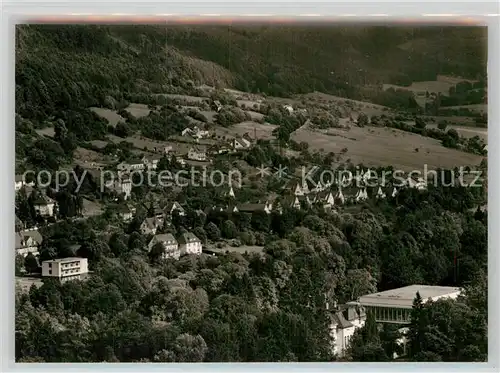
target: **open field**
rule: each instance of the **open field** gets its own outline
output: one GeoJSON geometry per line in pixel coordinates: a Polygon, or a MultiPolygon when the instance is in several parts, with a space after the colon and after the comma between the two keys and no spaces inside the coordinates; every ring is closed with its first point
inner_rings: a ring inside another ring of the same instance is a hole
{"type": "MultiPolygon", "coordinates": [[[[82,167],[87,169],[91,169],[100,167],[104,167],[117,161],[117,158],[108,155],[104,155],[98,152],[80,147],[75,150],[74,157],[74,165],[78,165],[82,167]]],[[[71,169],[74,168],[72,164],[71,169]]]]}
{"type": "Polygon", "coordinates": [[[150,111],[151,111],[146,104],[131,103],[125,110],[135,117],[138,118],[143,117],[149,115],[150,111]]]}
{"type": "Polygon", "coordinates": [[[460,116],[421,116],[425,119],[429,119],[433,118],[436,122],[437,123],[442,120],[447,120],[450,125],[465,126],[469,126],[473,128],[481,128],[483,127],[478,127],[477,123],[475,122],[474,118],[470,117],[460,116]]]}
{"type": "Polygon", "coordinates": [[[258,112],[247,110],[246,112],[251,116],[252,120],[256,121],[261,119],[264,118],[264,114],[262,114],[258,112]]]}
{"type": "Polygon", "coordinates": [[[262,139],[266,140],[274,138],[272,132],[276,127],[275,125],[267,124],[259,124],[261,123],[246,121],[248,122],[242,122],[228,128],[219,126],[216,127],[216,134],[219,136],[241,136],[247,133],[253,138],[255,133],[258,139],[262,139]]]}
{"type": "Polygon", "coordinates": [[[99,140],[92,140],[91,142],[90,140],[90,144],[100,149],[103,149],[107,146],[108,142],[107,141],[99,140]]]}
{"type": "Polygon", "coordinates": [[[108,139],[112,142],[117,143],[117,144],[123,141],[130,142],[137,148],[142,150],[145,148],[150,151],[155,151],[160,152],[165,146],[172,145],[171,143],[164,141],[157,141],[138,136],[139,135],[131,136],[126,138],[122,138],[114,135],[107,135],[108,139]]]}
{"type": "Polygon", "coordinates": [[[296,100],[302,100],[325,103],[333,103],[352,106],[354,111],[359,110],[370,116],[377,115],[381,115],[382,113],[386,113],[389,109],[384,106],[368,102],[348,99],[319,92],[314,92],[296,96],[296,100]]]}
{"type": "Polygon", "coordinates": [[[208,102],[208,98],[204,97],[191,96],[187,95],[175,94],[156,94],[156,96],[163,96],[167,98],[173,99],[184,100],[187,102],[196,103],[200,103],[205,101],[208,102]]]}
{"type": "Polygon", "coordinates": [[[179,143],[183,143],[195,145],[204,145],[208,146],[215,145],[219,142],[215,139],[209,138],[200,139],[197,141],[193,138],[189,136],[184,136],[179,135],[175,136],[171,136],[170,138],[170,142],[179,143]]]}
{"type": "Polygon", "coordinates": [[[201,110],[200,113],[204,115],[207,119],[209,124],[210,123],[214,123],[215,115],[218,114],[214,111],[206,110],[201,110]]]}
{"type": "MultiPolygon", "coordinates": [[[[445,129],[448,130],[452,128],[456,130],[459,134],[460,135],[467,138],[476,136],[477,135],[487,143],[488,138],[487,129],[485,128],[473,127],[453,126],[449,126],[445,129]]],[[[437,128],[437,124],[428,124],[427,127],[430,128],[437,128]]]]}
{"type": "Polygon", "coordinates": [[[467,109],[473,112],[483,113],[487,113],[487,104],[474,104],[470,105],[452,106],[441,107],[440,110],[455,109],[467,109]]]}
{"type": "Polygon", "coordinates": [[[309,143],[311,149],[317,150],[322,149],[326,152],[340,153],[341,149],[347,148],[348,152],[344,156],[345,160],[350,159],[354,164],[361,163],[367,166],[384,166],[391,165],[396,169],[400,169],[404,171],[418,170],[422,171],[425,163],[430,170],[440,167],[447,168],[452,168],[456,166],[477,165],[481,162],[482,157],[477,155],[467,153],[443,147],[438,140],[390,128],[358,127],[353,127],[348,131],[333,129],[329,130],[330,135],[325,133],[308,129],[299,129],[292,134],[292,139],[309,143]],[[418,152],[414,151],[418,147],[418,152]]]}
{"type": "Polygon", "coordinates": [[[55,135],[55,131],[53,127],[46,127],[48,128],[38,129],[37,128],[36,133],[42,136],[52,137],[55,135]]]}
{"type": "Polygon", "coordinates": [[[422,81],[420,82],[414,82],[408,87],[389,84],[383,84],[383,89],[386,90],[390,88],[397,90],[402,90],[411,91],[415,93],[415,94],[420,93],[425,94],[426,92],[433,93],[440,93],[444,95],[449,95],[449,89],[455,85],[449,82],[445,81],[422,81]]]}
{"type": "Polygon", "coordinates": [[[18,284],[21,288],[21,290],[28,293],[32,285],[34,285],[37,287],[43,286],[43,282],[41,277],[16,276],[16,284],[18,284]]]}
{"type": "Polygon", "coordinates": [[[114,127],[115,126],[121,121],[121,122],[125,122],[125,119],[118,114],[113,110],[105,108],[92,107],[88,108],[99,116],[107,120],[110,125],[114,127]]]}
{"type": "Polygon", "coordinates": [[[148,152],[157,154],[162,153],[162,149],[167,146],[172,146],[173,150],[176,154],[183,155],[187,154],[190,148],[194,146],[201,149],[205,149],[208,145],[201,142],[206,141],[215,141],[213,140],[200,140],[200,144],[192,143],[186,143],[171,141],[157,141],[145,138],[141,138],[140,136],[134,136],[128,137],[124,139],[113,135],[107,135],[111,142],[119,143],[122,141],[126,141],[134,144],[135,147],[142,152],[146,148],[148,152]]]}
{"type": "Polygon", "coordinates": [[[237,105],[241,108],[243,108],[243,106],[247,109],[256,109],[260,108],[260,103],[256,101],[252,100],[237,100],[237,105]]]}
{"type": "Polygon", "coordinates": [[[462,78],[460,77],[456,77],[444,75],[437,75],[437,76],[436,80],[439,81],[443,82],[447,82],[455,85],[461,82],[465,82],[474,83],[478,82],[478,80],[462,78]]]}
{"type": "Polygon", "coordinates": [[[103,211],[101,205],[93,201],[83,198],[83,209],[82,213],[84,217],[88,217],[95,216],[102,214],[103,211]]]}
{"type": "Polygon", "coordinates": [[[102,154],[98,152],[80,147],[77,147],[77,148],[74,153],[74,158],[77,160],[89,162],[100,162],[104,161],[106,157],[102,154]]]}

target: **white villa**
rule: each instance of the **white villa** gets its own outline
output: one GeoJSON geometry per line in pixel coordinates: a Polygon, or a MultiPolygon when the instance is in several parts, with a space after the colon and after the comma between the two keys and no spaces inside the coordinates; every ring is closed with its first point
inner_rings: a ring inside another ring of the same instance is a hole
{"type": "Polygon", "coordinates": [[[148,245],[149,252],[156,244],[160,243],[164,247],[164,251],[162,254],[162,259],[171,258],[179,259],[181,254],[178,242],[172,234],[168,233],[169,234],[163,234],[155,235],[151,240],[148,245]]]}
{"type": "Polygon", "coordinates": [[[31,229],[27,230],[23,230],[17,233],[15,239],[15,245],[16,253],[25,257],[31,252],[34,256],[38,255],[38,249],[43,241],[43,237],[37,229],[31,229]]]}
{"type": "Polygon", "coordinates": [[[200,240],[192,233],[185,233],[180,235],[177,241],[179,244],[179,248],[182,255],[187,254],[191,254],[200,255],[202,252],[202,244],[200,240]]]}
{"type": "Polygon", "coordinates": [[[44,194],[43,193],[40,197],[35,200],[34,205],[35,212],[42,217],[47,218],[45,217],[50,217],[54,216],[54,208],[56,204],[54,200],[51,199],[51,198],[44,194]]]}

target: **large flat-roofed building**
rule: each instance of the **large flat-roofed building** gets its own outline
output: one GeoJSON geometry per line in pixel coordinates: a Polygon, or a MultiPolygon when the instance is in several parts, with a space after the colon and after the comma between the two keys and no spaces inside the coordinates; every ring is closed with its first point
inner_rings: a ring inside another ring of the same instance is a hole
{"type": "Polygon", "coordinates": [[[71,280],[79,280],[84,278],[88,273],[88,263],[87,258],[73,257],[69,257],[67,258],[55,259],[42,262],[42,277],[54,277],[58,278],[63,282],[71,280]]]}
{"type": "Polygon", "coordinates": [[[350,302],[347,304],[356,304],[364,307],[367,312],[374,312],[376,321],[382,323],[405,324],[410,323],[410,317],[414,299],[418,291],[424,303],[430,299],[434,301],[445,298],[456,299],[460,293],[460,288],[439,286],[417,285],[412,285],[404,287],[371,294],[362,296],[355,302],[350,302]]]}

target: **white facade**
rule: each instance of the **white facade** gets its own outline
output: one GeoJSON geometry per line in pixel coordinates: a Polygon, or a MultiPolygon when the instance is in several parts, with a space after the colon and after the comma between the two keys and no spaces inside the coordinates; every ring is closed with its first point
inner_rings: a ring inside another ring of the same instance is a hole
{"type": "Polygon", "coordinates": [[[185,233],[179,237],[178,241],[181,254],[189,254],[200,255],[202,252],[202,243],[194,234],[190,233],[185,233]]]}
{"type": "Polygon", "coordinates": [[[206,153],[203,151],[197,151],[196,149],[190,148],[188,154],[188,159],[198,161],[206,161],[206,153]]]}
{"type": "Polygon", "coordinates": [[[140,230],[142,234],[156,234],[157,229],[158,229],[161,224],[160,220],[154,217],[152,218],[146,218],[142,223],[140,227],[140,230]]]}
{"type": "Polygon", "coordinates": [[[162,234],[154,236],[148,245],[149,252],[158,242],[163,246],[164,250],[162,254],[162,259],[172,258],[179,259],[181,254],[181,250],[180,249],[177,241],[172,234],[162,234]]]}
{"type": "Polygon", "coordinates": [[[24,176],[25,175],[15,175],[15,191],[18,191],[24,187],[25,186],[32,187],[36,186],[34,182],[26,182],[24,176]]]}
{"type": "Polygon", "coordinates": [[[133,217],[133,215],[131,211],[124,211],[119,214],[124,222],[128,222],[132,221],[133,217]]]}
{"type": "Polygon", "coordinates": [[[301,205],[299,200],[298,197],[295,196],[290,205],[290,207],[301,210],[301,205]]]}
{"type": "Polygon", "coordinates": [[[367,190],[365,189],[359,189],[356,194],[355,197],[355,201],[358,202],[365,201],[367,198],[368,200],[367,190]]]}
{"type": "Polygon", "coordinates": [[[332,313],[331,318],[332,321],[330,325],[330,334],[333,339],[333,352],[339,357],[343,357],[347,348],[349,347],[352,337],[356,330],[364,326],[366,319],[366,314],[362,308],[351,306],[342,310],[338,310],[332,313]]]}
{"type": "Polygon", "coordinates": [[[181,245],[181,250],[183,253],[190,254],[194,254],[198,255],[201,254],[202,250],[202,246],[201,242],[197,241],[199,242],[189,242],[185,244],[181,245]]]}
{"type": "Polygon", "coordinates": [[[418,285],[412,285],[405,287],[367,295],[360,297],[357,302],[351,302],[348,304],[357,304],[363,306],[366,310],[374,313],[376,321],[381,323],[404,324],[410,323],[410,319],[413,301],[418,291],[424,303],[430,300],[434,301],[445,298],[456,299],[460,294],[460,289],[453,287],[418,285]]]}
{"type": "Polygon", "coordinates": [[[58,259],[43,261],[42,264],[42,277],[52,277],[59,278],[63,282],[71,280],[79,280],[84,278],[88,273],[88,262],[86,258],[73,257],[58,259]]]}
{"type": "Polygon", "coordinates": [[[117,170],[123,172],[127,172],[129,173],[133,171],[143,170],[147,167],[146,166],[143,162],[139,162],[129,163],[123,162],[117,165],[117,170]]]}
{"type": "Polygon", "coordinates": [[[183,216],[185,215],[185,211],[179,203],[175,201],[169,204],[165,207],[164,211],[167,216],[172,216],[174,213],[175,211],[179,216],[183,216]]]}
{"type": "Polygon", "coordinates": [[[386,194],[385,194],[380,186],[379,186],[377,191],[376,198],[378,199],[382,199],[386,198],[386,194]]]}
{"type": "Polygon", "coordinates": [[[159,162],[159,159],[153,158],[154,159],[149,159],[143,156],[142,161],[146,169],[147,168],[149,170],[156,170],[159,162]]]}
{"type": "Polygon", "coordinates": [[[54,212],[55,202],[49,198],[45,196],[45,198],[44,196],[45,202],[35,203],[34,206],[36,213],[43,217],[50,217],[54,216],[54,212]]]}
{"type": "Polygon", "coordinates": [[[118,185],[118,188],[117,188],[120,192],[124,194],[124,199],[126,200],[130,199],[131,195],[132,187],[132,182],[131,180],[127,178],[128,179],[119,180],[117,181],[118,185]]]}
{"type": "Polygon", "coordinates": [[[39,254],[38,247],[42,244],[43,239],[40,233],[35,229],[29,229],[31,230],[26,230],[16,233],[15,244],[16,254],[21,255],[25,257],[30,253],[36,256],[39,254]]]}

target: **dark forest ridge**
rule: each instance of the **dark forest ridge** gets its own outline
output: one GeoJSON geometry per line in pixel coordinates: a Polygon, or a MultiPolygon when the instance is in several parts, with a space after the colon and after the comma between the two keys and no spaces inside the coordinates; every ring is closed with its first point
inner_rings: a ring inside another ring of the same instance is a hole
{"type": "Polygon", "coordinates": [[[306,26],[298,24],[282,26],[261,25],[257,26],[216,26],[198,25],[187,26],[103,25],[26,25],[18,27],[17,67],[26,75],[31,68],[34,74],[44,76],[58,72],[58,79],[81,80],[84,76],[87,84],[97,83],[102,90],[119,88],[126,91],[166,84],[178,85],[180,81],[191,80],[199,84],[230,86],[246,91],[261,92],[276,96],[319,91],[357,99],[371,99],[360,87],[384,84],[409,85],[413,82],[435,80],[438,74],[485,80],[487,56],[487,29],[483,27],[428,26],[424,27],[350,26],[306,26]],[[58,69],[50,69],[54,63],[58,69]]]}

